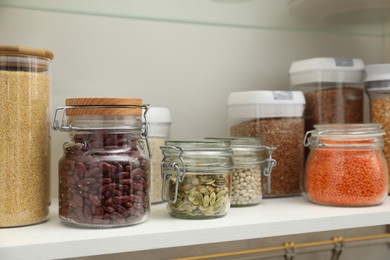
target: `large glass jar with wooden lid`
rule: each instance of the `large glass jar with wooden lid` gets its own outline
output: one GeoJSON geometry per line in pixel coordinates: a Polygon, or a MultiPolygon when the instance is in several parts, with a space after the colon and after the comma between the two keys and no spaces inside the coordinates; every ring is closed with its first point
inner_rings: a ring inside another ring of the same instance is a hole
{"type": "Polygon", "coordinates": [[[50,129],[51,65],[54,54],[49,50],[18,46],[0,46],[0,161],[0,227],[10,227],[34,224],[47,220],[49,212],[50,196],[50,129]]]}
{"type": "Polygon", "coordinates": [[[59,217],[65,224],[94,228],[104,228],[133,225],[146,221],[149,217],[150,207],[149,189],[150,185],[150,156],[144,149],[145,144],[148,145],[147,138],[147,122],[145,116],[149,106],[142,104],[142,99],[122,98],[68,98],[65,106],[57,109],[53,127],[57,130],[69,132],[70,141],[63,145],[64,154],[59,161],[59,217]]]}

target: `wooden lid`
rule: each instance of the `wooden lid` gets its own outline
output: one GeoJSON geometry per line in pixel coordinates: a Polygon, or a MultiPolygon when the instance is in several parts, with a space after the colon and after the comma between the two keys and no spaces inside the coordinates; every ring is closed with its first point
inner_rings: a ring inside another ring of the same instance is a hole
{"type": "Polygon", "coordinates": [[[54,55],[51,51],[44,49],[35,48],[23,46],[1,46],[0,44],[0,55],[11,55],[30,56],[34,56],[42,58],[53,59],[54,55]]]}
{"type": "Polygon", "coordinates": [[[67,115],[142,115],[142,99],[134,98],[67,98],[66,101],[66,106],[79,106],[79,108],[71,108],[66,110],[67,115]],[[139,107],[132,108],[118,107],[121,106],[137,106],[139,107]],[[100,108],[92,107],[94,108],[87,108],[90,106],[104,106],[100,108]],[[111,106],[118,106],[117,108],[111,106]]]}

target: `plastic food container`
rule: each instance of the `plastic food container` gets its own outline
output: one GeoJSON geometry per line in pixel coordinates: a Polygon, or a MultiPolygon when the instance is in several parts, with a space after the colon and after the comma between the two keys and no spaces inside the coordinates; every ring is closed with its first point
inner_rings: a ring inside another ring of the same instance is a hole
{"type": "Polygon", "coordinates": [[[229,128],[230,135],[236,137],[260,137],[263,143],[276,148],[271,156],[277,161],[277,165],[273,169],[271,178],[264,176],[262,177],[263,193],[263,197],[275,197],[301,195],[300,179],[303,172],[304,162],[303,164],[304,151],[302,143],[304,135],[304,122],[303,113],[305,104],[305,100],[302,92],[298,91],[246,91],[231,93],[228,100],[229,128]]]}
{"type": "Polygon", "coordinates": [[[48,50],[17,46],[0,46],[0,98],[1,102],[0,117],[0,159],[1,163],[0,178],[0,227],[9,227],[35,224],[47,220],[49,211],[50,199],[50,109],[51,87],[51,64],[54,54],[48,50]]]}
{"type": "Polygon", "coordinates": [[[386,160],[382,151],[383,145],[383,138],[384,132],[381,128],[381,124],[326,124],[315,126],[315,130],[306,133],[305,141],[305,145],[310,147],[310,153],[306,165],[304,183],[306,196],[310,201],[321,204],[339,206],[367,206],[379,204],[384,200],[387,195],[388,189],[388,172],[386,160]]]}
{"type": "Polygon", "coordinates": [[[70,141],[63,145],[64,154],[59,161],[59,217],[66,224],[77,226],[95,228],[106,228],[132,225],[146,221],[149,217],[150,211],[150,163],[149,154],[144,151],[144,143],[148,144],[147,139],[147,122],[145,115],[148,109],[148,105],[142,105],[142,99],[120,98],[70,98],[66,100],[66,106],[57,108],[53,125],[54,130],[69,132],[70,141]]]}
{"type": "Polygon", "coordinates": [[[231,207],[240,207],[258,205],[262,200],[262,175],[266,176],[271,176],[272,170],[276,162],[272,157],[272,154],[275,148],[262,145],[260,138],[230,137],[225,138],[206,138],[213,140],[226,140],[230,141],[233,154],[233,168],[232,179],[231,202],[231,207]]]}
{"type": "Polygon", "coordinates": [[[334,123],[363,123],[363,81],[364,65],[361,59],[325,58],[314,58],[303,60],[293,62],[290,67],[290,78],[291,90],[299,90],[304,92],[306,102],[305,117],[305,127],[306,131],[313,130],[315,124],[334,123]]]}
{"type": "Polygon", "coordinates": [[[148,133],[148,139],[151,151],[152,156],[151,161],[151,200],[152,204],[162,202],[162,189],[161,166],[161,162],[163,158],[160,146],[164,146],[166,141],[169,139],[170,135],[171,119],[171,115],[169,109],[165,107],[151,107],[148,111],[146,115],[149,124],[148,133]]]}
{"type": "Polygon", "coordinates": [[[390,64],[375,64],[373,65],[367,65],[365,68],[366,73],[365,84],[365,90],[369,96],[370,102],[370,110],[371,122],[376,123],[381,123],[386,134],[384,137],[384,153],[388,162],[390,162],[390,119],[389,115],[390,107],[390,64]]]}
{"type": "Polygon", "coordinates": [[[230,147],[230,142],[226,141],[206,140],[168,140],[165,146],[161,147],[164,157],[162,163],[163,195],[163,200],[167,202],[167,208],[170,215],[177,218],[192,219],[205,219],[222,217],[226,215],[230,207],[231,184],[233,167],[232,156],[232,151],[230,147]]]}

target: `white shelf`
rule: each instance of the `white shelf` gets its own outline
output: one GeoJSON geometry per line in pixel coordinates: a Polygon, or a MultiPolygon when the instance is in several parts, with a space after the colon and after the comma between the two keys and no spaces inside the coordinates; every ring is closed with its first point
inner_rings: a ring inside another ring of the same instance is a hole
{"type": "Polygon", "coordinates": [[[133,226],[109,229],[85,229],[66,226],[59,221],[57,214],[57,202],[53,201],[49,221],[41,224],[24,227],[0,229],[0,258],[9,260],[16,259],[53,259],[125,252],[222,242],[296,234],[381,225],[390,224],[390,203],[389,198],[380,206],[353,208],[330,207],[311,204],[302,197],[293,198],[265,199],[261,204],[253,207],[231,208],[228,214],[223,218],[207,220],[190,220],[176,219],[169,216],[164,204],[153,205],[151,217],[147,222],[133,226]]]}

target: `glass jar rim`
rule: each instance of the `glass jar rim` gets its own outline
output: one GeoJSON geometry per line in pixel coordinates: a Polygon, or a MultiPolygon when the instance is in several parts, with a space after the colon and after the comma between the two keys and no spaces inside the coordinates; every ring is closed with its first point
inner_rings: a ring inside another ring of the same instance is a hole
{"type": "Polygon", "coordinates": [[[356,124],[318,124],[314,125],[314,134],[320,133],[322,135],[332,135],[330,136],[338,135],[336,136],[345,135],[359,136],[362,135],[382,135],[386,132],[382,129],[382,124],[378,123],[361,123],[356,124]]]}
{"type": "Polygon", "coordinates": [[[383,146],[383,136],[385,133],[380,123],[370,123],[364,124],[320,124],[314,125],[314,130],[306,132],[304,139],[304,146],[309,147],[338,146],[351,147],[349,146],[358,147],[378,147],[383,146]]]}
{"type": "Polygon", "coordinates": [[[231,142],[227,140],[218,140],[198,139],[185,139],[181,140],[167,140],[165,144],[165,146],[170,146],[179,147],[184,151],[203,151],[218,150],[220,149],[225,150],[225,149],[229,150],[230,148],[231,142]]]}

